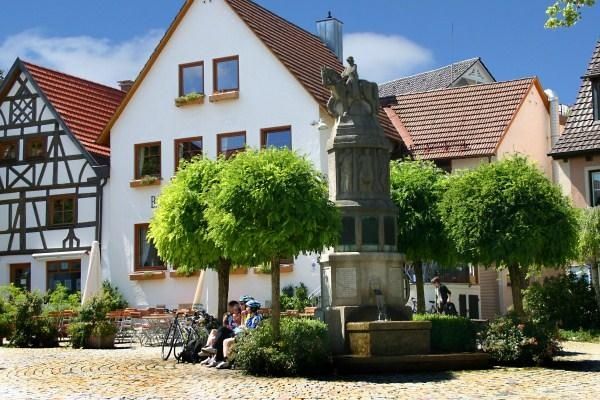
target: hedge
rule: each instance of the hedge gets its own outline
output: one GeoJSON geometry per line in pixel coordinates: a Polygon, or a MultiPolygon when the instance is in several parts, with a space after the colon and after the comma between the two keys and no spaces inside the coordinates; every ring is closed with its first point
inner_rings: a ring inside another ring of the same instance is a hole
{"type": "Polygon", "coordinates": [[[476,344],[477,330],[475,324],[470,320],[464,317],[450,316],[439,314],[415,314],[412,320],[419,321],[432,321],[431,338],[431,350],[435,353],[446,353],[471,352],[476,350],[476,344]]]}

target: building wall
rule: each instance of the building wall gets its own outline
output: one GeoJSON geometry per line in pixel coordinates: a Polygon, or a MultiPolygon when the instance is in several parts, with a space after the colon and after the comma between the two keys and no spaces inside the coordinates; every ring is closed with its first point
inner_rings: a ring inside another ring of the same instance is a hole
{"type": "Polygon", "coordinates": [[[550,150],[550,115],[542,98],[546,94],[541,94],[534,85],[530,90],[527,96],[500,144],[497,150],[496,157],[499,159],[516,153],[525,155],[529,158],[537,163],[548,178],[552,180],[552,159],[546,155],[550,150]]]}
{"type": "Polygon", "coordinates": [[[481,164],[490,162],[488,157],[476,157],[474,158],[469,158],[455,159],[451,160],[451,164],[452,172],[460,170],[466,170],[475,168],[481,164]]]}
{"type": "MultiPolygon", "coordinates": [[[[583,208],[591,205],[590,191],[589,172],[592,170],[600,170],[600,155],[589,155],[587,156],[579,156],[570,158],[566,164],[569,168],[569,176],[570,180],[565,180],[562,184],[563,187],[570,188],[570,196],[575,206],[583,208]]],[[[557,163],[565,164],[562,160],[558,160],[557,163]]]]}
{"type": "MultiPolygon", "coordinates": [[[[192,301],[197,281],[193,278],[169,278],[152,281],[129,281],[129,275],[133,270],[134,224],[149,222],[153,212],[151,201],[174,173],[174,139],[196,136],[203,136],[204,155],[214,159],[217,153],[217,133],[246,130],[247,145],[257,149],[260,144],[260,129],[291,124],[293,149],[309,158],[319,170],[326,172],[326,152],[324,147],[330,130],[320,132],[312,122],[323,116],[319,105],[290,73],[222,0],[209,2],[195,2],[173,35],[113,128],[111,134],[111,178],[106,191],[103,255],[104,272],[125,294],[131,305],[165,304],[171,306],[192,301]],[[239,99],[213,103],[206,99],[204,104],[177,108],[173,105],[178,94],[178,64],[204,60],[204,92],[212,94],[212,59],[239,54],[239,99]],[[134,172],[134,144],[161,140],[162,146],[162,185],[137,188],[129,188],[134,172]]],[[[250,294],[262,300],[270,299],[269,277],[251,273],[231,278],[230,299],[243,294],[250,294]]],[[[319,287],[318,267],[313,268],[315,256],[298,257],[292,273],[282,275],[282,284],[305,282],[311,291],[319,287]]],[[[204,285],[203,302],[208,303],[210,311],[215,312],[217,282],[215,273],[208,273],[204,285]]],[[[333,122],[329,119],[327,123],[330,128],[333,122]]]]}
{"type": "MultiPolygon", "coordinates": [[[[51,110],[26,73],[20,70],[6,97],[0,100],[0,140],[18,139],[18,159],[11,163],[0,165],[0,285],[8,284],[10,280],[10,264],[31,263],[31,288],[46,291],[46,261],[61,260],[62,253],[80,253],[70,259],[81,259],[84,264],[88,258],[81,253],[90,247],[97,234],[97,198],[100,194],[100,185],[89,159],[78,144],[77,139],[69,135],[61,121],[51,110]],[[49,226],[47,206],[49,195],[74,195],[77,213],[75,223],[80,225],[49,226]],[[28,161],[25,156],[25,142],[32,137],[43,138],[46,142],[46,157],[28,161]],[[55,254],[42,260],[36,258],[41,254],[55,254]],[[15,110],[25,110],[18,118],[15,110]]],[[[82,265],[81,277],[85,277],[86,266],[82,265]]]]}

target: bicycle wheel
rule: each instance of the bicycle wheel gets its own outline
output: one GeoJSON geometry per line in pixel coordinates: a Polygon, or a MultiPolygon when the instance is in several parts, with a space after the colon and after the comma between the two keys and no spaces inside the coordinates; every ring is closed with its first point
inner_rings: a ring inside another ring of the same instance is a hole
{"type": "Polygon", "coordinates": [[[161,358],[166,361],[169,358],[173,348],[173,344],[175,336],[175,322],[172,322],[170,325],[168,330],[164,337],[162,342],[161,353],[161,358]]]}
{"type": "Polygon", "coordinates": [[[182,327],[179,323],[175,325],[175,330],[173,338],[173,342],[172,346],[173,356],[179,361],[182,353],[184,349],[187,342],[187,338],[188,336],[185,327],[182,327]]]}

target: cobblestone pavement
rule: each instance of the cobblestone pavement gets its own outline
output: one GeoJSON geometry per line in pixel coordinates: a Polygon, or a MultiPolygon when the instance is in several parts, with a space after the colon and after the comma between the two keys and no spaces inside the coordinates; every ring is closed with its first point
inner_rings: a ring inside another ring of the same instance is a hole
{"type": "Polygon", "coordinates": [[[164,363],[159,357],[160,349],[147,348],[108,350],[38,349],[18,349],[0,348],[0,400],[33,399],[262,399],[427,399],[593,399],[600,381],[600,345],[565,343],[565,353],[552,368],[497,368],[485,371],[477,371],[337,377],[319,380],[250,378],[236,371],[207,369],[198,365],[178,364],[170,360],[164,363]]]}

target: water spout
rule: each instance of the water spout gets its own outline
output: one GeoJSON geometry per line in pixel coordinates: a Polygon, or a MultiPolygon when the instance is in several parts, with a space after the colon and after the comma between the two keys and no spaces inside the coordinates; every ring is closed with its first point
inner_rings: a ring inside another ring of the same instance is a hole
{"type": "Polygon", "coordinates": [[[382,291],[379,289],[374,289],[374,293],[376,298],[376,302],[378,313],[378,321],[387,321],[389,320],[387,314],[387,312],[383,295],[382,291]]]}

